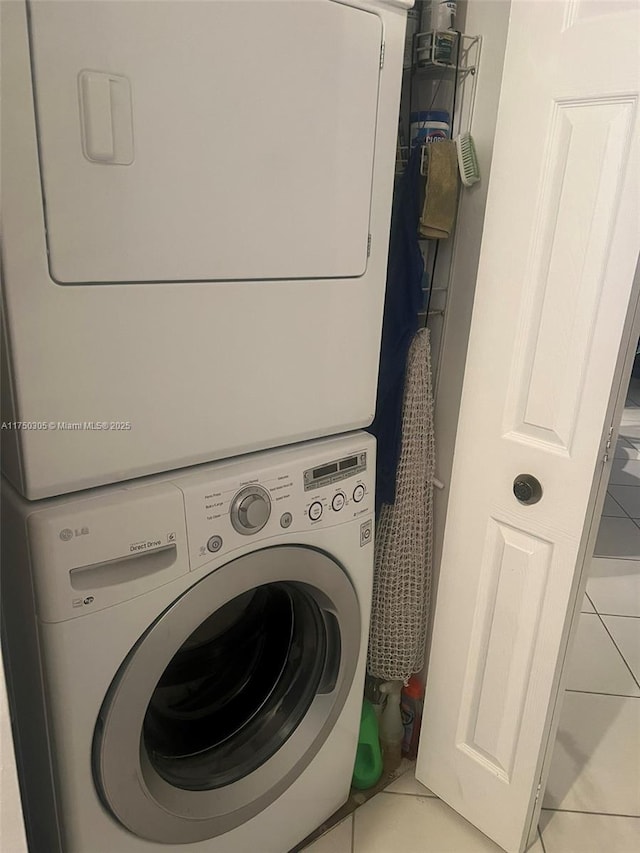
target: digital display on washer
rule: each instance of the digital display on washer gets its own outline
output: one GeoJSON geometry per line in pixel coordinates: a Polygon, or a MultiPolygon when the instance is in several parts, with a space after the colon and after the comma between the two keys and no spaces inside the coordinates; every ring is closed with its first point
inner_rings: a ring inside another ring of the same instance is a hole
{"type": "Polygon", "coordinates": [[[339,467],[340,471],[342,471],[354,467],[358,465],[358,456],[354,456],[347,459],[341,460],[339,463],[339,467]]]}
{"type": "Polygon", "coordinates": [[[338,463],[333,463],[314,469],[313,472],[313,480],[318,479],[328,475],[336,473],[338,470],[338,463]]]}
{"type": "Polygon", "coordinates": [[[304,489],[309,490],[335,483],[362,472],[366,470],[367,454],[363,451],[354,455],[326,463],[316,468],[309,469],[304,472],[304,489]]]}

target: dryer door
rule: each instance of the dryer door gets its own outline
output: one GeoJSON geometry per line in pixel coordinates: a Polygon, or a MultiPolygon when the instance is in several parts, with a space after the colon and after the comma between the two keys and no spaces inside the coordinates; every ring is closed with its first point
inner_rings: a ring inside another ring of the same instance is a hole
{"type": "Polygon", "coordinates": [[[225,0],[154,2],[32,2],[28,6],[48,257],[52,277],[59,283],[117,283],[207,280],[353,278],[366,271],[383,23],[377,14],[328,0],[225,0]]]}
{"type": "Polygon", "coordinates": [[[103,703],[94,736],[94,776],[103,801],[116,818],[137,836],[166,843],[187,843],[210,838],[230,830],[248,820],[278,798],[307,767],[334,727],[352,686],[360,650],[361,616],[355,591],[342,567],[323,553],[306,547],[278,546],[248,554],[212,572],[177,599],[147,630],[122,664],[103,703]]]}

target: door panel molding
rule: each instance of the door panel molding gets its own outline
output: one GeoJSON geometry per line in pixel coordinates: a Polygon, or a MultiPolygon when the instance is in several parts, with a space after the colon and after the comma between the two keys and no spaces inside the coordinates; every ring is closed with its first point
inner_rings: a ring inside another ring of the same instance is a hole
{"type": "Polygon", "coordinates": [[[460,749],[491,768],[499,778],[508,783],[512,777],[536,649],[544,600],[554,548],[554,543],[491,517],[488,527],[478,599],[471,635],[471,649],[465,682],[474,686],[462,699],[458,737],[460,749]]]}
{"type": "Polygon", "coordinates": [[[570,455],[584,387],[584,374],[591,342],[591,334],[600,300],[622,184],[625,175],[637,102],[636,94],[595,98],[556,100],[554,104],[545,152],[545,167],[536,208],[531,257],[523,271],[527,292],[519,322],[522,344],[517,349],[507,406],[506,436],[515,438],[527,436],[556,447],[570,455]]]}

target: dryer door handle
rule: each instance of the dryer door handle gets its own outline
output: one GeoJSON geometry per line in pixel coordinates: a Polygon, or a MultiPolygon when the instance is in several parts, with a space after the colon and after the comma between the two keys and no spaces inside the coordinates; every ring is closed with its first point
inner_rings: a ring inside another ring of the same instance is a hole
{"type": "Polygon", "coordinates": [[[131,88],[129,78],[106,72],[83,70],[79,75],[80,110],[83,152],[86,158],[92,162],[105,165],[131,165],[134,159],[131,88]]]}

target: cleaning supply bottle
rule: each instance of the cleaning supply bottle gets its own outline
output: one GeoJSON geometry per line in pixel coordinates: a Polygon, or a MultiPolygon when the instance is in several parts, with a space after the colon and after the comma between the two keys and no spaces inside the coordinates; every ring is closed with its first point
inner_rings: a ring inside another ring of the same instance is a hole
{"type": "Polygon", "coordinates": [[[374,786],[381,777],[383,769],[383,762],[379,740],[378,723],[374,707],[369,700],[364,699],[363,704],[356,757],[352,780],[352,786],[359,790],[365,790],[374,786]]]}
{"type": "Polygon", "coordinates": [[[452,30],[455,28],[455,20],[457,8],[456,0],[431,0],[430,7],[430,29],[439,31],[452,30]]]}
{"type": "Polygon", "coordinates": [[[380,721],[380,735],[385,771],[390,772],[397,768],[401,760],[401,753],[404,730],[400,707],[400,696],[403,682],[397,681],[386,682],[380,686],[380,691],[386,695],[386,703],[380,721]]]}
{"type": "Polygon", "coordinates": [[[456,6],[455,0],[432,0],[430,5],[431,17],[430,29],[435,31],[432,59],[437,62],[448,64],[453,62],[455,42],[456,37],[453,32],[455,28],[456,6]]]}
{"type": "Polygon", "coordinates": [[[413,675],[401,692],[401,712],[404,729],[404,735],[402,745],[402,755],[412,760],[416,759],[419,739],[423,702],[423,687],[417,676],[413,675]]]}

